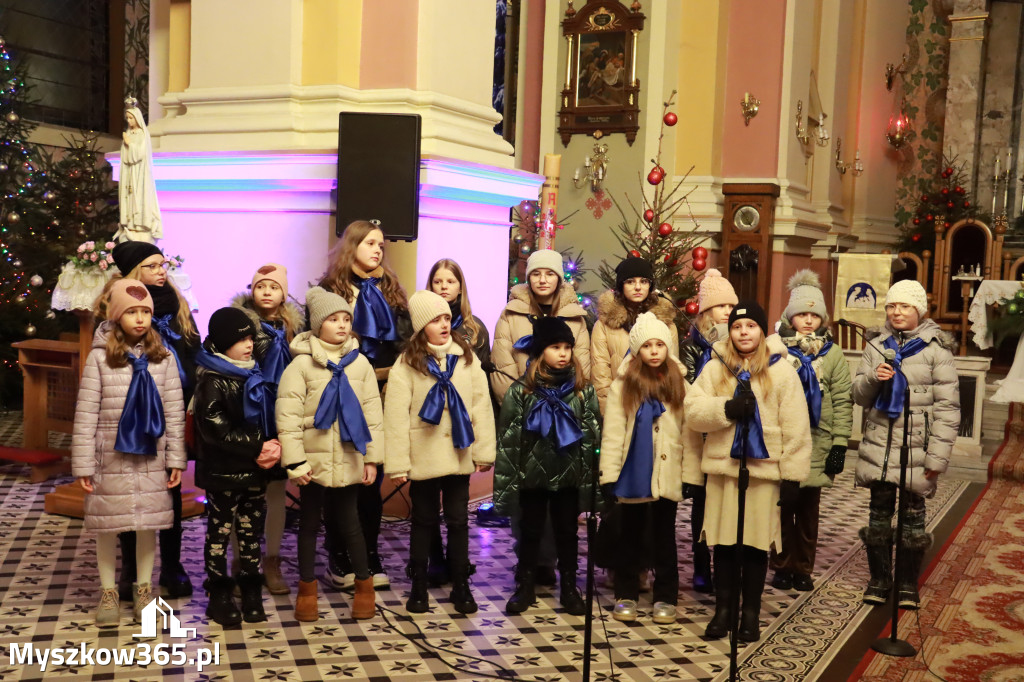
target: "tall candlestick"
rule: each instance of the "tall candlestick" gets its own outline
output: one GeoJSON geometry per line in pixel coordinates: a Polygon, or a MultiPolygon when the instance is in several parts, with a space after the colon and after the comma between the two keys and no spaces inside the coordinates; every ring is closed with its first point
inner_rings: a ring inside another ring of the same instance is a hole
{"type": "Polygon", "coordinates": [[[1003,213],[1006,214],[1008,213],[1008,189],[1010,174],[1010,165],[1008,160],[1007,169],[1005,173],[1006,177],[1004,183],[1004,194],[1003,213]]]}
{"type": "Polygon", "coordinates": [[[998,156],[997,156],[995,161],[994,182],[998,182],[1000,174],[1000,160],[998,156]]]}

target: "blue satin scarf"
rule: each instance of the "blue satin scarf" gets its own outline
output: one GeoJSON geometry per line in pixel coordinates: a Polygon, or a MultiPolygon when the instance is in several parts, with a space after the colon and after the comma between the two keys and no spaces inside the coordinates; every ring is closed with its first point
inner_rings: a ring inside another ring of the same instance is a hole
{"type": "Polygon", "coordinates": [[[534,390],[535,400],[524,422],[524,430],[536,433],[542,438],[551,437],[558,451],[562,452],[583,439],[583,433],[578,424],[576,416],[564,399],[572,394],[575,384],[575,378],[571,377],[559,387],[537,386],[534,390]]]}
{"type": "Polygon", "coordinates": [[[177,365],[181,384],[183,389],[188,385],[187,377],[177,352],[175,348],[174,343],[181,340],[182,336],[171,328],[170,324],[173,317],[170,313],[160,317],[153,317],[152,322],[156,327],[165,347],[170,351],[174,358],[177,365]]]}
{"type": "Polygon", "coordinates": [[[789,354],[799,359],[801,363],[797,371],[803,387],[808,406],[811,426],[816,429],[820,422],[822,399],[822,392],[815,372],[812,365],[813,361],[826,355],[832,346],[832,342],[828,341],[816,355],[810,356],[805,354],[797,347],[788,347],[789,354]]]}
{"type": "Polygon", "coordinates": [[[359,357],[359,350],[355,349],[343,356],[336,365],[333,361],[327,361],[327,368],[332,371],[332,378],[325,387],[318,404],[314,419],[314,428],[328,430],[334,423],[338,423],[341,442],[350,442],[361,454],[366,455],[366,446],[372,440],[359,399],[352,388],[343,370],[359,357]]]}
{"type": "Polygon", "coordinates": [[[157,441],[165,432],[165,420],[161,398],[154,380],[148,369],[149,360],[145,354],[136,357],[130,353],[125,354],[134,369],[118,425],[115,447],[116,451],[129,454],[152,456],[157,455],[157,441]]]}
{"type": "Polygon", "coordinates": [[[258,425],[267,439],[275,438],[277,434],[275,418],[276,385],[266,380],[258,363],[251,369],[245,369],[202,348],[196,357],[196,364],[207,369],[232,378],[244,380],[243,394],[243,414],[246,422],[258,425]]]}
{"type": "Polygon", "coordinates": [[[285,368],[290,363],[292,358],[286,338],[286,331],[283,327],[279,329],[265,321],[261,321],[261,329],[271,337],[271,343],[263,359],[261,366],[266,380],[274,384],[278,384],[285,368]]]}
{"type": "Polygon", "coordinates": [[[399,341],[396,322],[392,311],[378,285],[380,278],[369,277],[358,281],[360,292],[354,306],[353,329],[361,338],[361,352],[371,360],[375,359],[378,347],[381,343],[399,341]]]}
{"type": "Polygon", "coordinates": [[[902,361],[917,354],[925,349],[928,344],[921,337],[916,337],[901,347],[893,336],[889,336],[883,343],[883,347],[896,351],[895,359],[887,362],[893,367],[894,375],[890,381],[885,381],[872,407],[886,414],[891,420],[899,417],[903,411],[903,402],[908,383],[907,379],[901,368],[902,361]]]}
{"type": "Polygon", "coordinates": [[[614,488],[616,496],[628,499],[650,497],[652,493],[651,486],[655,453],[654,448],[653,431],[654,423],[666,410],[663,404],[655,399],[648,399],[641,404],[637,411],[630,443],[626,458],[614,488]]]}
{"type": "Polygon", "coordinates": [[[453,444],[456,449],[463,449],[469,447],[475,439],[472,423],[468,412],[458,392],[451,382],[451,378],[459,361],[459,356],[448,354],[446,360],[446,370],[442,373],[435,357],[431,355],[427,357],[428,372],[437,380],[429,391],[418,415],[425,422],[435,425],[439,424],[447,402],[452,425],[452,436],[453,444]]]}
{"type": "Polygon", "coordinates": [[[712,353],[712,348],[703,335],[695,328],[691,328],[690,335],[691,340],[694,341],[701,350],[701,355],[696,364],[694,377],[691,379],[691,383],[696,381],[705,365],[710,361],[712,353]]]}
{"type": "MultiPolygon", "coordinates": [[[[745,452],[748,459],[768,459],[769,455],[765,442],[759,409],[755,400],[755,408],[753,417],[746,431],[747,439],[743,440],[743,421],[737,422],[735,429],[734,438],[730,454],[732,459],[743,459],[745,452]]],[[[733,396],[739,395],[742,385],[750,385],[751,377],[749,371],[744,370],[739,373],[739,380],[733,396]]],[[[780,359],[782,355],[772,355],[769,362],[769,367],[780,359]]]]}

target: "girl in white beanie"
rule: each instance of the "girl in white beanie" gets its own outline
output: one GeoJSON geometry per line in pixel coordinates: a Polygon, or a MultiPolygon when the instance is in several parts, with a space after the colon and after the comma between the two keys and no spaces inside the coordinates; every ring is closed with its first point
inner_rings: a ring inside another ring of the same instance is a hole
{"type": "Polygon", "coordinates": [[[682,500],[682,440],[685,366],[669,351],[675,346],[670,329],[650,311],[639,315],[629,334],[630,354],[621,362],[606,405],[600,459],[600,481],[606,500],[617,499],[622,503],[622,533],[619,542],[623,560],[616,569],[614,619],[631,622],[637,618],[638,582],[642,556],[641,539],[652,533],[654,580],[652,617],[655,623],[675,623],[679,579],[678,575],[675,522],[678,503],[682,500]]]}
{"type": "Polygon", "coordinates": [[[386,447],[385,468],[397,486],[409,481],[412,523],[408,572],[413,584],[405,607],[411,614],[428,612],[427,567],[431,538],[439,513],[439,497],[443,507],[448,534],[448,559],[452,581],[451,600],[456,611],[469,615],[478,609],[469,588],[468,503],[470,473],[489,471],[495,459],[494,419],[486,376],[464,336],[451,333],[451,314],[447,301],[431,291],[418,291],[410,298],[409,308],[414,334],[391,370],[384,406],[386,447]]]}

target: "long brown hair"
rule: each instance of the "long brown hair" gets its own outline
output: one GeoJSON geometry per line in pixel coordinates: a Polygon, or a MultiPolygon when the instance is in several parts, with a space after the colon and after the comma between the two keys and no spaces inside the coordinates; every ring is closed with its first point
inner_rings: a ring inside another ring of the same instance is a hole
{"type": "MultiPolygon", "coordinates": [[[[745,358],[738,353],[730,337],[726,343],[722,344],[725,348],[721,358],[729,368],[733,368],[737,371],[746,370],[750,372],[752,383],[757,380],[766,394],[771,388],[769,369],[771,361],[766,339],[762,333],[762,338],[756,350],[750,355],[745,358]]],[[[716,393],[726,395],[732,390],[731,383],[733,379],[732,373],[725,367],[719,372],[716,393]]]]}
{"type": "MultiPolygon", "coordinates": [[[[190,308],[188,303],[169,277],[165,280],[165,286],[170,286],[178,299],[178,310],[176,318],[180,332],[187,340],[191,339],[198,340],[199,335],[192,318],[190,308]]],[[[107,319],[107,307],[110,297],[110,292],[115,282],[125,276],[116,272],[105,285],[102,291],[93,304],[93,315],[97,322],[107,319]]],[[[137,266],[126,276],[130,279],[139,279],[141,274],[141,266],[137,266]]]]}
{"type": "MultiPolygon", "coordinates": [[[[106,353],[106,362],[112,368],[119,368],[127,365],[127,359],[126,354],[133,351],[133,347],[129,345],[128,340],[118,321],[111,321],[112,328],[107,338],[105,349],[106,353]]],[[[158,363],[170,355],[156,329],[152,325],[142,337],[143,352],[150,362],[158,363]]]]}
{"type": "Polygon", "coordinates": [[[250,292],[250,300],[253,300],[252,309],[260,319],[269,323],[279,321],[282,323],[285,333],[286,342],[290,344],[297,332],[291,316],[285,313],[286,307],[288,304],[287,295],[273,312],[265,315],[263,311],[255,305],[254,299],[250,292]]]}
{"type": "Polygon", "coordinates": [[[482,330],[472,313],[466,282],[462,269],[456,262],[450,259],[444,258],[437,261],[430,270],[427,278],[426,289],[432,291],[432,281],[439,269],[446,269],[453,273],[460,285],[460,312],[463,320],[463,324],[469,332],[469,340],[471,345],[475,345],[482,330]]]}
{"type": "MultiPolygon", "coordinates": [[[[553,295],[551,307],[551,315],[555,314],[559,307],[563,282],[562,278],[557,278],[557,284],[553,295]]],[[[539,302],[527,277],[527,291],[531,307],[538,315],[542,314],[542,310],[539,302]]]]}
{"type": "MultiPolygon", "coordinates": [[[[382,229],[376,225],[367,221],[354,221],[347,226],[341,236],[328,253],[328,268],[321,282],[321,286],[341,296],[351,303],[355,298],[352,288],[353,267],[357,248],[370,232],[382,229]]],[[[383,271],[379,287],[389,305],[393,307],[408,308],[407,294],[399,282],[397,276],[388,264],[386,249],[382,249],[383,255],[380,265],[383,271]]]]}
{"type": "MultiPolygon", "coordinates": [[[[537,386],[541,384],[549,386],[553,383],[552,369],[545,363],[542,355],[530,363],[522,379],[526,393],[533,393],[537,386]]],[[[587,384],[581,364],[574,352],[571,357],[574,372],[574,382],[573,391],[579,399],[583,400],[583,391],[587,384]]]]}
{"type": "MultiPolygon", "coordinates": [[[[411,367],[422,374],[430,376],[426,359],[431,353],[429,348],[425,330],[421,329],[410,338],[403,353],[404,361],[411,367]]],[[[460,335],[451,333],[450,340],[461,348],[467,365],[472,365],[475,356],[468,342],[460,335]]]]}
{"type": "Polygon", "coordinates": [[[622,403],[627,414],[633,414],[644,401],[652,398],[660,401],[667,407],[678,407],[682,405],[685,395],[685,383],[683,375],[675,361],[670,356],[657,368],[647,367],[638,354],[633,356],[623,375],[622,403]]]}
{"type": "Polygon", "coordinates": [[[623,306],[627,315],[627,322],[624,328],[631,329],[639,315],[650,310],[656,306],[660,296],[652,284],[648,296],[637,304],[628,301],[618,289],[614,290],[614,298],[616,302],[623,306]]]}

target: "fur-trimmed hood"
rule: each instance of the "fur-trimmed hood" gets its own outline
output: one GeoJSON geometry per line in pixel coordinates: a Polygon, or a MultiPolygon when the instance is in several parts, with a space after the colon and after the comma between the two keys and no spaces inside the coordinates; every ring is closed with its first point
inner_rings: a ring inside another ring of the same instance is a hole
{"type": "MultiPolygon", "coordinates": [[[[927,318],[919,322],[918,328],[903,333],[905,340],[910,340],[916,337],[922,338],[925,342],[930,343],[934,340],[943,348],[955,355],[957,351],[959,344],[954,335],[941,329],[937,323],[931,318],[927,318]]],[[[883,327],[872,327],[865,330],[864,335],[869,342],[877,339],[880,344],[887,338],[896,334],[887,321],[883,327]]]]}
{"type": "MultiPolygon", "coordinates": [[[[629,317],[628,312],[623,302],[617,298],[615,290],[609,289],[602,293],[598,299],[597,306],[597,319],[610,329],[621,329],[625,327],[629,317]]],[[[647,310],[653,313],[661,321],[671,328],[675,325],[676,309],[672,303],[660,295],[657,291],[653,290],[646,301],[649,305],[647,310]]]]}
{"type": "MultiPolygon", "coordinates": [[[[301,308],[296,304],[286,298],[282,306],[282,315],[287,321],[289,325],[297,334],[299,330],[303,329],[305,325],[305,316],[301,308]]],[[[246,312],[253,321],[258,325],[261,319],[255,308],[251,292],[247,290],[239,293],[234,296],[231,301],[231,306],[241,309],[246,312]]]]}
{"type": "MultiPolygon", "coordinates": [[[[551,315],[564,318],[579,317],[585,318],[587,314],[585,310],[580,304],[572,287],[563,283],[559,288],[558,298],[552,308],[551,315]]],[[[513,286],[510,291],[509,300],[505,309],[510,312],[528,315],[532,313],[528,283],[522,283],[513,286]]]]}

